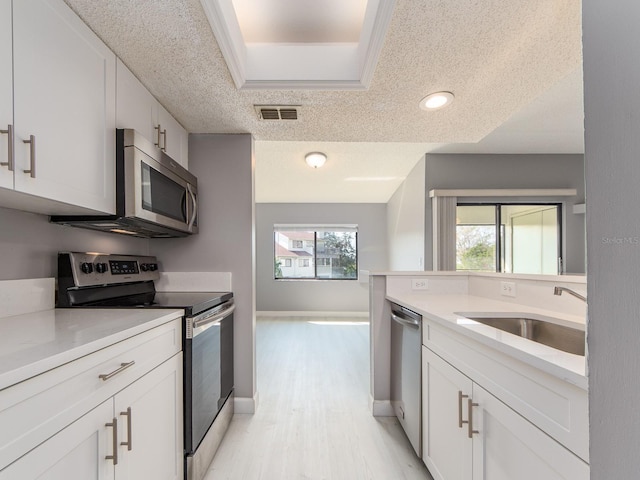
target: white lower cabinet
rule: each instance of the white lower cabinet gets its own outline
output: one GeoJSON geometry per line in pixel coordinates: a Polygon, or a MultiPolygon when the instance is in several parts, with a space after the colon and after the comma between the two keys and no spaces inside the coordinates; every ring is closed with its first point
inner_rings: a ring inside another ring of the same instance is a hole
{"type": "Polygon", "coordinates": [[[477,384],[473,384],[473,403],[478,405],[473,408],[473,417],[474,429],[478,431],[473,436],[473,479],[504,480],[576,480],[589,480],[589,466],[575,455],[536,427],[477,384]]]}
{"type": "Polygon", "coordinates": [[[108,400],[84,415],[51,438],[0,472],[0,480],[27,480],[31,479],[54,480],[108,480],[114,478],[114,468],[112,461],[105,461],[105,457],[112,451],[112,432],[105,427],[105,421],[110,422],[113,416],[113,400],[108,400]]]}
{"type": "Polygon", "coordinates": [[[183,480],[182,431],[182,354],[178,354],[137,381],[115,396],[115,416],[118,420],[118,463],[115,468],[115,479],[120,480],[150,479],[159,480],[183,480]]]}
{"type": "Polygon", "coordinates": [[[423,459],[435,480],[587,480],[589,476],[589,465],[497,398],[429,349],[423,346],[422,350],[423,400],[423,459]]]}
{"type": "Polygon", "coordinates": [[[76,480],[137,480],[147,478],[158,480],[183,480],[182,435],[182,353],[171,358],[77,420],[0,472],[0,480],[76,480]]]}
{"type": "Polygon", "coordinates": [[[472,381],[428,349],[422,346],[422,389],[423,447],[422,458],[435,480],[470,480],[472,470],[472,442],[468,440],[466,424],[461,423],[463,412],[466,417],[466,401],[472,389],[472,381]]]}
{"type": "Polygon", "coordinates": [[[0,475],[0,480],[137,480],[149,478],[155,480],[182,480],[184,471],[183,430],[183,379],[181,341],[181,316],[165,323],[73,360],[0,391],[0,475]]]}

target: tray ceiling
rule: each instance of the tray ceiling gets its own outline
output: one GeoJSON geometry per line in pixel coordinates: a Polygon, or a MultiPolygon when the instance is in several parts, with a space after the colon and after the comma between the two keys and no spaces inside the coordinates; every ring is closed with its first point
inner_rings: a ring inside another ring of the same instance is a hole
{"type": "MultiPolygon", "coordinates": [[[[260,175],[261,150],[269,162],[260,142],[281,142],[280,156],[284,154],[288,142],[306,142],[309,151],[353,143],[353,147],[384,143],[418,145],[415,162],[427,151],[473,151],[474,146],[492,151],[483,153],[508,153],[525,148],[517,146],[519,138],[526,139],[527,153],[549,153],[548,136],[555,133],[544,125],[545,108],[553,108],[573,124],[565,126],[566,135],[555,134],[552,147],[563,153],[580,153],[582,124],[581,69],[581,3],[575,0],[489,0],[466,2],[396,0],[369,89],[359,91],[294,89],[239,90],[234,82],[200,0],[149,0],[96,2],[92,0],[65,0],[125,63],[169,111],[192,133],[250,133],[255,137],[258,165],[256,183],[259,202],[263,183],[260,175]],[[298,105],[299,120],[292,122],[266,122],[257,117],[254,105],[298,105]],[[450,107],[430,113],[418,109],[418,101],[429,93],[441,90],[453,91],[456,99],[450,107]],[[564,81],[573,85],[561,105],[543,105],[555,96],[547,94],[564,81]],[[535,113],[530,129],[517,117],[530,118],[535,113]],[[506,127],[507,142],[500,140],[506,127]],[[517,122],[510,131],[509,122],[517,122]]],[[[380,176],[406,176],[405,149],[382,148],[366,150],[371,157],[404,166],[396,172],[380,176]]],[[[337,198],[337,193],[326,189],[327,198],[337,198]]],[[[302,196],[288,201],[306,201],[302,196]]],[[[386,202],[385,193],[376,201],[386,202]]],[[[304,160],[290,157],[291,163],[304,160]]]]}

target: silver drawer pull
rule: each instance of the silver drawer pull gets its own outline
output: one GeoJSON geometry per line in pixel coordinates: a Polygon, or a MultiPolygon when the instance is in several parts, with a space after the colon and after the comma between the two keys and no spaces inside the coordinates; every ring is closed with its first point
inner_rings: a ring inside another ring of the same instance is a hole
{"type": "Polygon", "coordinates": [[[126,411],[120,412],[120,416],[127,416],[127,441],[122,441],[119,445],[126,446],[128,451],[132,450],[132,414],[131,407],[128,407],[126,411]]]}
{"type": "Polygon", "coordinates": [[[0,130],[0,133],[8,135],[8,153],[7,162],[1,162],[0,165],[7,166],[9,171],[14,171],[14,166],[15,158],[13,144],[13,127],[10,123],[6,130],[0,130]]]}
{"type": "Polygon", "coordinates": [[[118,438],[117,429],[117,419],[114,417],[111,423],[106,423],[105,426],[113,428],[112,446],[113,450],[113,455],[105,455],[105,459],[109,460],[113,460],[113,466],[117,465],[118,461],[118,451],[117,436],[118,438]]]}
{"type": "Polygon", "coordinates": [[[125,363],[121,363],[121,366],[117,369],[107,374],[101,374],[99,375],[99,379],[106,381],[118,374],[124,370],[134,365],[136,361],[130,361],[132,362],[125,363]]]}

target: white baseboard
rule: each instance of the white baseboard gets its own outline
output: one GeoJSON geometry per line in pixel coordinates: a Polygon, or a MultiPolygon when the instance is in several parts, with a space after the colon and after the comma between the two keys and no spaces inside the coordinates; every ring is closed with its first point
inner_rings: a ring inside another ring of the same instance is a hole
{"type": "Polygon", "coordinates": [[[348,317],[369,318],[369,312],[359,312],[353,311],[346,312],[326,311],[256,311],[256,317],[319,317],[317,316],[326,317],[348,317]]]}
{"type": "Polygon", "coordinates": [[[256,391],[253,397],[234,397],[234,414],[254,414],[258,407],[259,399],[259,395],[257,391],[256,391]]]}
{"type": "Polygon", "coordinates": [[[369,400],[369,405],[372,412],[373,416],[378,417],[391,417],[395,416],[395,411],[389,400],[374,400],[370,395],[369,400]]]}

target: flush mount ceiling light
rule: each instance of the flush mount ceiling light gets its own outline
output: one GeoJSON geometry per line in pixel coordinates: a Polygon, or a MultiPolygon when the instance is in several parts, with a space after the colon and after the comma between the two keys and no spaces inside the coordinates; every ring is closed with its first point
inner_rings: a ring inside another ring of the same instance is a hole
{"type": "Polygon", "coordinates": [[[326,154],[319,152],[311,152],[305,155],[305,160],[307,164],[311,167],[316,168],[323,166],[327,159],[326,154]]]}
{"type": "Polygon", "coordinates": [[[419,104],[420,108],[424,110],[434,110],[442,108],[449,104],[453,101],[454,97],[453,93],[445,91],[437,92],[430,94],[422,99],[419,104]]]}

